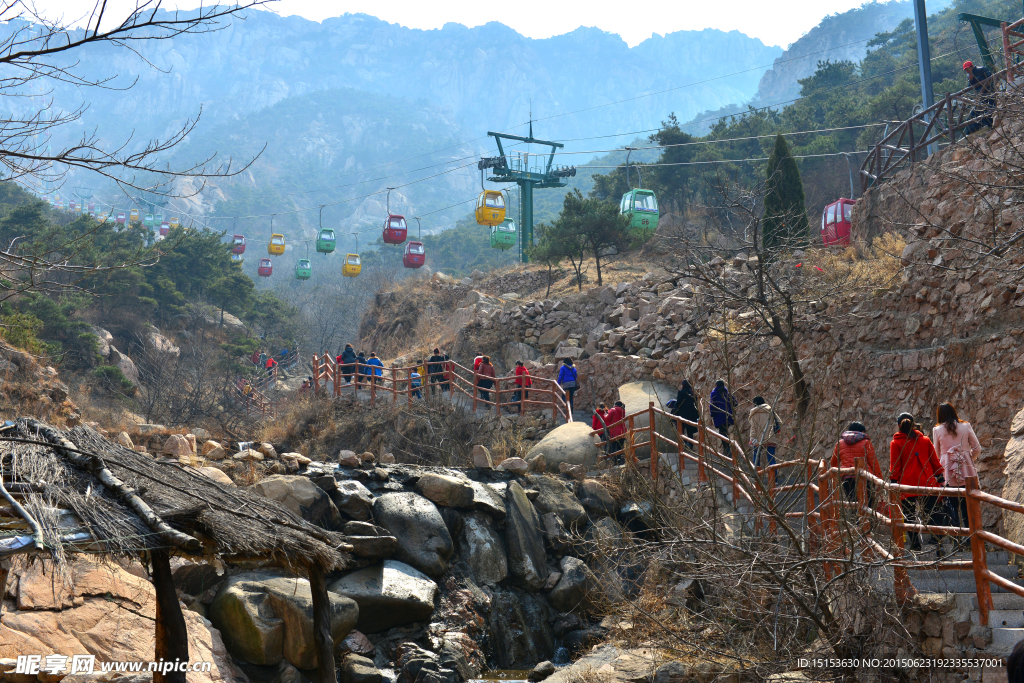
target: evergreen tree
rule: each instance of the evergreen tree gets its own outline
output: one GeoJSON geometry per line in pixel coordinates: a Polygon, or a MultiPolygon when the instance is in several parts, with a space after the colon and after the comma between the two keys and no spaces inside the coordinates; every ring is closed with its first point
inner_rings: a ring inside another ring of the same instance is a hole
{"type": "Polygon", "coordinates": [[[805,205],[805,194],[796,161],[792,156],[785,138],[780,134],[776,136],[774,149],[768,160],[766,192],[764,202],[764,217],[762,223],[762,237],[763,247],[768,250],[791,246],[806,240],[808,233],[808,223],[805,205]]]}

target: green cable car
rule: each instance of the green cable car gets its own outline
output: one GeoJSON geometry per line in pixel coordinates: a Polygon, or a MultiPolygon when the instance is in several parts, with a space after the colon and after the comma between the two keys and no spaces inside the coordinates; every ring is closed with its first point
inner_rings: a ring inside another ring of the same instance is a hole
{"type": "Polygon", "coordinates": [[[320,231],[316,241],[316,250],[317,252],[326,254],[335,251],[336,245],[336,238],[335,233],[332,229],[326,228],[322,228],[320,231]]]}
{"type": "Polygon", "coordinates": [[[145,214],[143,223],[145,227],[150,228],[154,227],[154,218],[153,214],[145,214]]]}
{"type": "Polygon", "coordinates": [[[657,200],[654,192],[650,190],[638,189],[633,189],[623,195],[620,204],[620,214],[630,217],[630,229],[653,230],[657,228],[659,215],[657,200]]]}
{"type": "Polygon", "coordinates": [[[295,269],[295,277],[299,280],[307,280],[311,278],[312,272],[311,263],[309,259],[302,259],[297,262],[295,269]]]}
{"type": "Polygon", "coordinates": [[[490,244],[491,248],[499,249],[504,251],[515,246],[517,239],[517,229],[514,221],[510,218],[507,218],[498,225],[491,227],[490,238],[490,244]]]}

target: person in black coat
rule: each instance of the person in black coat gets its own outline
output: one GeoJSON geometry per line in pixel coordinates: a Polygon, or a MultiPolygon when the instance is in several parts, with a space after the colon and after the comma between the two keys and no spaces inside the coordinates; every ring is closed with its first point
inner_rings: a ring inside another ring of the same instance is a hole
{"type": "Polygon", "coordinates": [[[435,384],[439,384],[442,391],[444,392],[448,391],[448,385],[445,379],[445,363],[450,360],[449,356],[441,353],[439,348],[433,348],[433,355],[428,358],[427,363],[427,372],[429,379],[430,391],[431,395],[435,395],[435,384]]]}
{"type": "MultiPolygon", "coordinates": [[[[698,423],[700,415],[692,387],[687,380],[683,380],[676,397],[675,404],[672,410],[672,414],[690,422],[698,423]]],[[[697,424],[691,425],[686,422],[682,422],[682,427],[684,434],[688,437],[693,439],[698,430],[697,424]]],[[[686,442],[686,447],[691,449],[692,445],[688,442],[686,442]]]]}
{"type": "Polygon", "coordinates": [[[351,383],[353,374],[355,373],[355,365],[357,357],[351,344],[346,344],[342,353],[338,358],[338,363],[342,365],[342,375],[346,383],[351,383]]]}

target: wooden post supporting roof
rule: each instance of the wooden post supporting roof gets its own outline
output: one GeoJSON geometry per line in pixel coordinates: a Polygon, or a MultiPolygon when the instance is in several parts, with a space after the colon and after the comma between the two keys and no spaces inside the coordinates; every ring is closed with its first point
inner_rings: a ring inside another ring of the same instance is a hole
{"type": "Polygon", "coordinates": [[[308,571],[312,598],[314,639],[317,656],[317,677],[315,683],[337,683],[334,655],[334,645],[331,629],[331,609],[330,598],[327,588],[325,571],[317,565],[311,564],[308,571]]]}
{"type": "MultiPolygon", "coordinates": [[[[156,612],[155,661],[188,663],[189,659],[188,636],[184,618],[175,588],[169,562],[169,553],[165,548],[150,551],[152,578],[156,594],[156,612]]],[[[153,676],[154,683],[186,683],[186,673],[182,671],[156,671],[153,676]]]]}

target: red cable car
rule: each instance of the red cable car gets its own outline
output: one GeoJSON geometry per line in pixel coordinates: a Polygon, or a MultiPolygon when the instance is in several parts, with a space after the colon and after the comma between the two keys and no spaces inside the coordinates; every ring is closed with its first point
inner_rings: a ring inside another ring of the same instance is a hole
{"type": "Polygon", "coordinates": [[[405,268],[421,268],[425,263],[425,248],[422,242],[412,241],[407,244],[403,258],[403,264],[405,268]]]}
{"type": "Polygon", "coordinates": [[[124,225],[126,221],[126,217],[125,213],[121,212],[122,213],[118,213],[116,219],[116,223],[124,225]]]}
{"type": "Polygon", "coordinates": [[[262,258],[259,262],[258,269],[257,269],[259,277],[270,277],[272,274],[273,268],[271,259],[267,258],[262,258]]]}
{"type": "Polygon", "coordinates": [[[160,224],[159,233],[162,236],[168,236],[170,228],[169,222],[165,221],[160,224]]]}
{"type": "Polygon", "coordinates": [[[389,215],[384,222],[383,237],[383,241],[387,244],[401,244],[406,241],[407,233],[407,225],[404,216],[398,215],[389,215]]]}
{"type": "Polygon", "coordinates": [[[233,236],[233,247],[231,251],[232,254],[243,254],[245,251],[245,244],[246,244],[244,235],[237,234],[233,236]]]}
{"type": "Polygon", "coordinates": [[[96,213],[95,207],[95,203],[94,202],[90,202],[89,204],[88,202],[88,215],[92,217],[95,217],[96,213]]]}
{"type": "Polygon", "coordinates": [[[69,202],[68,210],[71,212],[76,212],[77,210],[77,203],[73,200],[69,202]]]}
{"type": "Polygon", "coordinates": [[[826,206],[823,212],[821,231],[822,243],[826,246],[840,245],[845,246],[850,245],[851,215],[855,200],[842,198],[826,206]]]}

